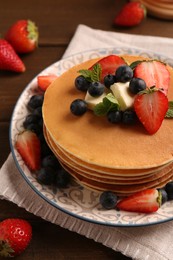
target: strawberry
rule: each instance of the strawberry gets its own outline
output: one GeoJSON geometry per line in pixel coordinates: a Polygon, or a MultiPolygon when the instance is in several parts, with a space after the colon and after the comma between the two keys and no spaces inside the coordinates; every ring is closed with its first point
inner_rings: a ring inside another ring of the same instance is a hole
{"type": "Polygon", "coordinates": [[[1,222],[0,223],[0,256],[7,257],[13,257],[23,252],[29,244],[31,240],[32,236],[32,228],[28,221],[21,219],[6,219],[1,222]]]}
{"type": "Polygon", "coordinates": [[[153,134],[157,132],[161,125],[166,113],[168,109],[168,99],[166,95],[161,91],[154,88],[152,88],[139,92],[140,93],[136,95],[134,102],[134,108],[137,115],[139,119],[144,126],[146,130],[147,130],[149,134],[153,134]]]}
{"type": "Polygon", "coordinates": [[[13,24],[9,29],[6,34],[5,38],[13,47],[17,53],[27,53],[31,52],[36,48],[38,41],[38,29],[35,24],[35,23],[29,20],[19,20],[13,24]]]}
{"type": "Polygon", "coordinates": [[[41,75],[37,77],[37,79],[38,85],[41,90],[45,91],[48,87],[57,77],[56,75],[41,75]]]}
{"type": "Polygon", "coordinates": [[[146,83],[147,86],[150,87],[154,86],[159,89],[163,89],[165,94],[167,95],[168,90],[170,83],[170,73],[167,68],[165,64],[159,61],[154,60],[152,61],[143,61],[141,62],[135,67],[134,72],[134,77],[142,78],[146,83]]]}
{"type": "Polygon", "coordinates": [[[24,161],[29,168],[34,171],[39,169],[40,167],[41,148],[40,141],[36,134],[33,132],[29,130],[27,130],[20,133],[17,138],[16,145],[15,143],[16,148],[24,161]]]}
{"type": "Polygon", "coordinates": [[[6,70],[18,72],[24,72],[25,70],[25,66],[22,61],[16,53],[13,48],[6,40],[2,39],[0,39],[0,70],[6,70]]]}
{"type": "Polygon", "coordinates": [[[116,206],[118,209],[126,211],[144,213],[150,213],[155,212],[158,210],[162,203],[162,196],[161,192],[156,189],[152,188],[151,189],[147,189],[139,192],[134,193],[134,194],[119,201],[116,206]]]}
{"type": "MultiPolygon", "coordinates": [[[[124,60],[120,57],[116,55],[111,55],[107,56],[101,59],[97,62],[97,64],[100,64],[101,68],[101,81],[103,82],[105,76],[109,74],[115,74],[116,69],[121,65],[126,64],[124,60]]],[[[90,69],[92,69],[96,63],[95,63],[90,69]]]]}
{"type": "Polygon", "coordinates": [[[146,9],[144,5],[142,3],[138,2],[130,2],[126,4],[125,4],[115,18],[113,22],[115,25],[128,27],[135,26],[141,23],[141,21],[145,18],[146,14],[146,9]]]}

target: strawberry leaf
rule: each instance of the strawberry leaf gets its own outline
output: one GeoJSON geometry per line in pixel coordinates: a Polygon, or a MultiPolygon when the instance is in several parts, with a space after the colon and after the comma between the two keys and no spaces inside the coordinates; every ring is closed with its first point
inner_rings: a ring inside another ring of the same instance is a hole
{"type": "Polygon", "coordinates": [[[169,103],[169,106],[167,112],[165,116],[165,118],[173,118],[173,101],[169,101],[168,105],[169,103]]]}

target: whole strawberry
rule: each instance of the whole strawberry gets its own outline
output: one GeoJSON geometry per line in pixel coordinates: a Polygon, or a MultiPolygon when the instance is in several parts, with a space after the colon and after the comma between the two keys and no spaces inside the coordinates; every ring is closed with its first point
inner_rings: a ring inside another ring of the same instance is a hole
{"type": "Polygon", "coordinates": [[[32,228],[30,224],[25,220],[21,219],[7,219],[1,222],[0,223],[0,256],[6,257],[15,256],[21,254],[26,248],[29,244],[31,240],[32,236],[32,228]]]}
{"type": "Polygon", "coordinates": [[[38,29],[35,24],[35,23],[29,20],[19,20],[13,24],[9,29],[6,34],[5,38],[13,47],[17,53],[27,53],[31,52],[37,47],[38,41],[38,29]]]}
{"type": "Polygon", "coordinates": [[[18,72],[24,72],[25,70],[25,66],[22,61],[16,53],[13,48],[6,40],[2,39],[0,39],[0,70],[6,70],[18,72]]]}
{"type": "Polygon", "coordinates": [[[130,2],[126,4],[125,4],[118,14],[115,18],[113,22],[115,25],[129,27],[134,26],[140,24],[143,19],[145,18],[146,14],[146,9],[144,5],[139,2],[130,2]]]}

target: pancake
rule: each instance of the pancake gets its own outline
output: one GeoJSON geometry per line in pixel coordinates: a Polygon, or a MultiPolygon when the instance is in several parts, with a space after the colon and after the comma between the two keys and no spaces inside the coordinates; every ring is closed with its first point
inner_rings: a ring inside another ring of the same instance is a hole
{"type": "MultiPolygon", "coordinates": [[[[140,169],[149,169],[162,166],[173,161],[173,129],[173,121],[168,119],[164,120],[161,127],[157,133],[153,135],[148,135],[143,127],[140,123],[130,127],[119,125],[115,126],[109,123],[105,117],[98,117],[89,111],[79,118],[72,115],[69,108],[72,101],[78,98],[84,98],[85,94],[76,90],[74,86],[74,81],[78,74],[77,72],[81,69],[87,69],[99,59],[93,59],[73,67],[59,77],[50,85],[45,94],[43,106],[43,118],[45,126],[55,143],[60,148],[68,154],[82,161],[94,166],[104,167],[108,169],[121,169],[126,170],[131,169],[135,170],[140,169]]],[[[173,76],[172,68],[168,67],[171,74],[171,85],[168,92],[168,96],[169,100],[173,100],[173,76]]],[[[134,57],[125,55],[124,58],[130,63],[136,60],[142,60],[147,58],[141,57],[134,57]]]]}

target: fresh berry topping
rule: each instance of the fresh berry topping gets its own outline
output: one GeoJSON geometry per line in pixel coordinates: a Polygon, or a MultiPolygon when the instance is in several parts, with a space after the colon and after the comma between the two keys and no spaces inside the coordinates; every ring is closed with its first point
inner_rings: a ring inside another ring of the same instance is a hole
{"type": "Polygon", "coordinates": [[[55,182],[56,174],[55,170],[53,168],[49,167],[46,167],[42,168],[38,171],[36,179],[37,179],[37,180],[40,184],[49,185],[53,184],[55,182]]]}
{"type": "Polygon", "coordinates": [[[144,80],[139,78],[132,78],[130,81],[129,85],[129,89],[132,94],[137,94],[137,93],[146,89],[146,84],[144,80]]]}
{"type": "MultiPolygon", "coordinates": [[[[101,68],[101,82],[103,82],[106,75],[113,74],[115,74],[116,69],[121,65],[124,64],[126,64],[124,60],[120,57],[116,55],[110,55],[108,56],[103,58],[98,61],[97,64],[100,64],[101,68]]],[[[95,64],[90,68],[91,70],[95,64]]]]}
{"type": "Polygon", "coordinates": [[[73,114],[77,116],[83,115],[87,110],[87,104],[84,100],[80,99],[77,99],[73,101],[70,106],[70,109],[73,114]]]}
{"type": "Polygon", "coordinates": [[[166,189],[158,189],[159,193],[160,193],[161,201],[161,205],[162,205],[168,201],[168,195],[166,191],[164,190],[166,189]]]}
{"type": "Polygon", "coordinates": [[[149,213],[156,212],[159,208],[161,204],[160,203],[160,194],[157,189],[156,189],[152,188],[154,189],[149,189],[135,193],[132,195],[121,200],[117,203],[117,208],[121,210],[133,212],[145,213],[149,213]]]}
{"type": "Polygon", "coordinates": [[[44,98],[44,96],[42,95],[35,95],[31,96],[31,97],[27,105],[28,108],[32,111],[37,108],[42,106],[44,98]]]}
{"type": "Polygon", "coordinates": [[[132,2],[125,4],[115,18],[113,22],[115,25],[128,27],[135,26],[141,23],[144,18],[145,18],[146,14],[146,9],[144,5],[139,2],[132,2]]]}
{"type": "Polygon", "coordinates": [[[9,29],[5,37],[8,42],[10,42],[13,47],[17,53],[26,53],[31,52],[37,47],[38,39],[38,29],[35,24],[35,23],[29,20],[19,20],[13,24],[9,29]]]}
{"type": "Polygon", "coordinates": [[[16,53],[13,48],[6,40],[2,39],[0,39],[0,70],[7,70],[11,71],[18,72],[20,73],[25,71],[25,66],[22,61],[16,53]]]}
{"type": "Polygon", "coordinates": [[[128,125],[132,124],[136,122],[136,117],[137,119],[135,111],[131,110],[126,110],[125,112],[124,110],[122,117],[122,121],[123,123],[128,125]]]}
{"type": "Polygon", "coordinates": [[[91,96],[96,97],[101,96],[104,92],[104,88],[105,88],[103,84],[99,82],[91,82],[89,88],[88,87],[88,92],[91,96]]]}
{"type": "Polygon", "coordinates": [[[26,131],[21,132],[18,136],[17,139],[15,146],[22,158],[26,164],[30,169],[34,171],[39,169],[40,167],[40,153],[41,155],[40,146],[40,141],[36,134],[34,132],[26,130],[26,131]]]}
{"type": "MultiPolygon", "coordinates": [[[[52,154],[52,152],[45,140],[45,138],[43,142],[42,140],[41,147],[41,158],[43,158],[47,156],[52,154]]],[[[42,136],[40,135],[39,135],[40,137],[42,136]]]]}
{"type": "Polygon", "coordinates": [[[115,75],[109,74],[110,75],[106,75],[104,78],[104,85],[109,89],[111,85],[112,85],[116,82],[116,78],[115,75]]]}
{"type": "Polygon", "coordinates": [[[154,86],[158,89],[162,89],[166,96],[170,83],[170,74],[165,64],[159,61],[152,60],[154,61],[143,61],[137,65],[135,69],[134,70],[134,77],[143,79],[149,88],[154,86]]]}
{"type": "Polygon", "coordinates": [[[124,83],[131,80],[133,76],[133,70],[127,65],[122,65],[118,67],[115,74],[116,78],[117,81],[120,82],[124,83]]]}
{"type": "Polygon", "coordinates": [[[71,176],[70,175],[65,169],[61,168],[62,169],[58,170],[56,177],[55,183],[58,188],[67,188],[67,187],[69,184],[71,180],[71,176]]]}
{"type": "Polygon", "coordinates": [[[41,163],[41,164],[43,168],[46,167],[50,167],[56,170],[56,169],[60,168],[60,164],[57,158],[52,154],[49,155],[43,158],[43,159],[41,163]]]}
{"type": "Polygon", "coordinates": [[[21,219],[16,219],[18,218],[14,219],[6,219],[1,222],[0,223],[0,257],[12,257],[16,256],[20,254],[26,249],[30,242],[32,237],[32,228],[28,221],[21,219]]]}
{"type": "Polygon", "coordinates": [[[37,83],[39,88],[43,91],[45,91],[49,86],[57,77],[56,75],[40,75],[38,76],[37,77],[37,83]]]}
{"type": "Polygon", "coordinates": [[[172,182],[167,183],[165,187],[165,191],[166,191],[168,196],[168,200],[173,200],[173,181],[170,181],[172,182]]]}
{"type": "Polygon", "coordinates": [[[166,113],[168,109],[168,99],[163,92],[160,91],[153,88],[142,92],[136,95],[134,102],[134,108],[137,115],[137,116],[149,134],[153,134],[157,132],[161,125],[166,113]]]}
{"type": "Polygon", "coordinates": [[[34,110],[32,114],[38,117],[38,118],[42,118],[42,107],[40,107],[42,106],[38,107],[35,109],[34,110]]]}
{"type": "Polygon", "coordinates": [[[37,124],[39,119],[39,117],[35,115],[31,114],[27,115],[23,123],[24,128],[27,128],[28,125],[33,124],[37,124]]]}
{"type": "Polygon", "coordinates": [[[106,209],[114,209],[116,206],[118,199],[117,195],[111,191],[104,191],[100,196],[100,204],[106,209]]]}
{"type": "Polygon", "coordinates": [[[112,110],[114,111],[109,111],[107,115],[108,121],[111,123],[115,124],[121,122],[122,118],[122,111],[116,110],[112,110]]]}
{"type": "Polygon", "coordinates": [[[78,90],[83,91],[84,91],[84,92],[88,90],[90,83],[84,76],[81,75],[79,76],[75,79],[75,86],[78,90]]]}

